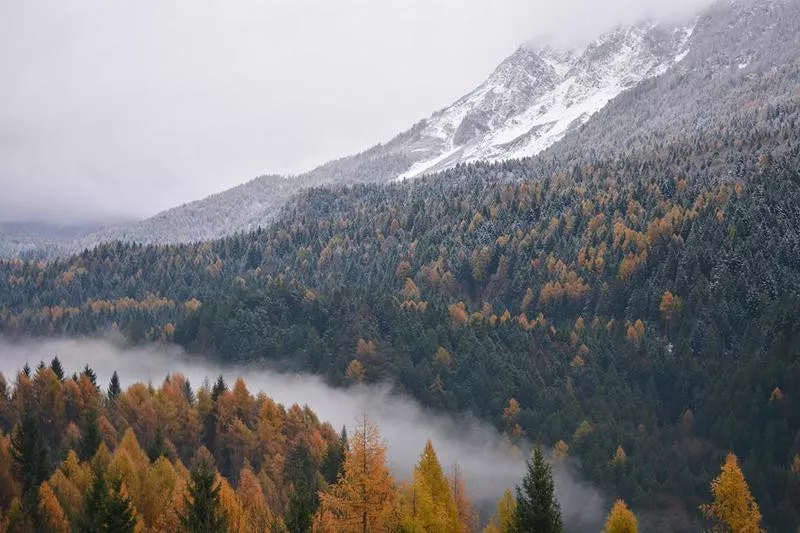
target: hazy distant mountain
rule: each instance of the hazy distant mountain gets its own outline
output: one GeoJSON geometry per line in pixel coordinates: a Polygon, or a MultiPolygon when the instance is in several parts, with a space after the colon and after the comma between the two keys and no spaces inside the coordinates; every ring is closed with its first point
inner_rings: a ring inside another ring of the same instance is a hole
{"type": "Polygon", "coordinates": [[[800,3],[795,0],[725,1],[713,6],[691,23],[672,25],[643,23],[609,32],[584,47],[559,49],[549,46],[524,45],[502,63],[485,82],[464,97],[389,141],[356,155],[333,161],[305,174],[291,178],[265,176],[216,195],[171,209],[144,221],[94,233],[63,247],[69,252],[113,239],[150,243],[186,242],[211,239],[266,225],[293,194],[304,188],[335,183],[386,182],[446,169],[464,162],[529,157],[548,149],[546,157],[567,158],[586,152],[609,153],[649,146],[694,128],[713,128],[719,117],[732,115],[757,98],[767,98],[778,103],[795,92],[800,45],[797,29],[800,25],[800,3]]]}
{"type": "Polygon", "coordinates": [[[357,155],[334,161],[296,178],[262,177],[225,192],[169,210],[137,224],[112,229],[83,238],[73,249],[91,246],[99,242],[115,239],[153,243],[163,243],[205,240],[265,225],[292,194],[301,188],[336,183],[381,182],[413,177],[476,160],[498,160],[531,156],[542,151],[585,122],[619,93],[667,70],[687,53],[693,26],[668,27],[649,22],[609,32],[584,47],[559,49],[548,46],[523,45],[494,71],[484,83],[449,107],[439,111],[388,142],[357,155]]]}
{"type": "Polygon", "coordinates": [[[40,259],[63,250],[65,243],[76,241],[102,230],[102,224],[87,224],[75,226],[66,226],[43,223],[19,222],[15,223],[7,222],[0,222],[0,257],[18,257],[26,259],[40,259]]]}

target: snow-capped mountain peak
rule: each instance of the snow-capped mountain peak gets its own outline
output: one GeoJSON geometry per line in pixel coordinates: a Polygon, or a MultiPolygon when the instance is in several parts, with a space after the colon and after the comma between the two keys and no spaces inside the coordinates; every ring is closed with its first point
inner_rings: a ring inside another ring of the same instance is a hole
{"type": "Polygon", "coordinates": [[[571,129],[583,123],[620,93],[645,79],[662,73],[685,56],[688,48],[693,26],[666,28],[651,21],[631,27],[613,30],[583,47],[557,48],[550,46],[523,45],[500,65],[484,83],[449,107],[432,115],[417,132],[417,138],[408,148],[411,153],[420,155],[412,166],[398,178],[403,179],[446,168],[460,162],[509,159],[535,155],[559,140],[571,129]]]}

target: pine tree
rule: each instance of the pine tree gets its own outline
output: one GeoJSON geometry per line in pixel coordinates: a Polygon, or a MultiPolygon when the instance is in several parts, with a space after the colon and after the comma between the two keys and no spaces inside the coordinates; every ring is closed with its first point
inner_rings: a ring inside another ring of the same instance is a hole
{"type": "Polygon", "coordinates": [[[94,456],[101,442],[101,438],[98,425],[98,414],[96,410],[92,408],[86,412],[84,426],[80,443],[80,454],[82,459],[88,459],[94,456]]]}
{"type": "Polygon", "coordinates": [[[623,500],[616,500],[605,523],[604,533],[637,533],[637,521],[634,515],[628,508],[623,500]]]}
{"type": "Polygon", "coordinates": [[[758,533],[763,531],[760,525],[761,515],[759,508],[752,495],[742,472],[738,465],[737,458],[733,453],[729,453],[718,477],[711,482],[711,491],[714,497],[712,504],[700,506],[702,510],[708,518],[715,522],[717,528],[736,533],[758,533]]]}
{"type": "Polygon", "coordinates": [[[155,462],[159,457],[166,455],[166,447],[164,438],[163,431],[160,425],[156,427],[154,440],[151,446],[148,451],[148,455],[151,462],[155,462]]]}
{"type": "Polygon", "coordinates": [[[216,401],[220,395],[224,392],[228,390],[227,385],[222,375],[220,374],[212,389],[211,396],[213,401],[216,401]]]}
{"type": "Polygon", "coordinates": [[[120,480],[114,480],[111,484],[111,489],[108,500],[107,507],[108,514],[106,521],[107,531],[117,533],[131,533],[135,530],[136,522],[135,513],[129,497],[125,494],[120,480]]]}
{"type": "Polygon", "coordinates": [[[96,386],[97,384],[97,378],[96,374],[92,368],[87,364],[84,369],[82,373],[84,375],[90,380],[92,384],[96,386]]]}
{"type": "Polygon", "coordinates": [[[290,533],[303,533],[310,531],[314,514],[319,504],[318,492],[322,488],[311,454],[306,445],[301,444],[292,451],[287,458],[285,466],[285,480],[291,487],[288,506],[285,519],[285,524],[290,533]]]}
{"type": "Polygon", "coordinates": [[[115,370],[112,375],[109,386],[108,391],[108,397],[113,400],[117,398],[121,392],[119,377],[117,371],[115,370]]]}
{"type": "Polygon", "coordinates": [[[544,533],[559,533],[564,529],[559,505],[556,499],[553,481],[550,466],[546,463],[541,447],[537,445],[532,458],[528,460],[528,471],[523,481],[522,487],[517,487],[517,504],[514,517],[515,530],[519,532],[544,533]]]}
{"type": "Polygon", "coordinates": [[[31,407],[26,404],[21,419],[17,424],[12,434],[11,443],[11,456],[22,472],[23,493],[27,494],[31,493],[35,494],[35,490],[48,474],[47,462],[48,452],[40,430],[37,418],[31,407]]]}
{"type": "Polygon", "coordinates": [[[336,441],[329,443],[326,454],[320,467],[320,471],[329,485],[335,484],[343,471],[344,459],[347,446],[347,437],[345,428],[343,428],[340,438],[336,441]]]}
{"type": "Polygon", "coordinates": [[[196,397],[192,388],[189,380],[185,379],[183,386],[183,393],[186,400],[190,405],[195,405],[196,397]]]}
{"type": "Polygon", "coordinates": [[[214,533],[227,530],[227,519],[222,510],[220,499],[220,485],[215,483],[215,472],[209,463],[205,460],[201,460],[191,469],[191,481],[188,487],[188,494],[185,500],[186,513],[180,517],[181,523],[186,531],[192,533],[214,533]]]}
{"type": "Polygon", "coordinates": [[[65,376],[62,364],[57,356],[52,359],[50,367],[58,379],[63,382],[65,376]]]}
{"type": "Polygon", "coordinates": [[[107,531],[106,527],[109,511],[109,493],[107,483],[104,475],[99,471],[95,471],[91,486],[89,491],[85,497],[82,511],[77,521],[77,530],[82,533],[99,533],[107,531]]]}

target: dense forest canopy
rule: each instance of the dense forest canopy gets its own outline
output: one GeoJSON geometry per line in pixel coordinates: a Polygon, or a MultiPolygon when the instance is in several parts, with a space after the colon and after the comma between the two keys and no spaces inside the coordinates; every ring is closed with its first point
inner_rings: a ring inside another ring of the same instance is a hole
{"type": "Polygon", "coordinates": [[[0,330],[7,336],[92,334],[113,328],[135,342],[173,342],[224,361],[263,361],[322,374],[333,384],[388,381],[436,410],[470,412],[492,422],[512,439],[540,441],[580,460],[582,473],[612,498],[622,497],[634,511],[646,511],[658,528],[681,530],[696,528],[713,474],[729,452],[736,453],[769,529],[794,530],[800,523],[800,411],[795,407],[800,394],[800,154],[796,104],[754,108],[746,120],[605,159],[585,156],[565,161],[556,157],[463,166],[416,182],[309,189],[294,199],[270,228],[194,245],[145,246],[115,242],[54,262],[9,260],[0,262],[0,330]]]}

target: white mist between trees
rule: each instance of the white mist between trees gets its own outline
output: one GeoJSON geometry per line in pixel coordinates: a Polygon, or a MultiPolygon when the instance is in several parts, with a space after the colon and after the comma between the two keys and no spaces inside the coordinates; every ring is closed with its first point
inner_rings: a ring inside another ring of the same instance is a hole
{"type": "MultiPolygon", "coordinates": [[[[466,416],[454,418],[428,412],[411,398],[392,393],[389,386],[357,386],[346,389],[334,388],[326,384],[318,377],[305,374],[286,374],[273,371],[263,366],[220,365],[198,356],[190,356],[174,346],[156,346],[125,348],[112,341],[95,339],[70,340],[65,339],[11,343],[0,339],[0,370],[10,383],[26,362],[33,369],[42,361],[48,364],[57,355],[67,374],[78,372],[88,364],[96,372],[99,386],[105,390],[113,372],[117,370],[123,388],[135,382],[149,382],[157,387],[170,373],[182,373],[197,390],[207,378],[212,383],[220,373],[230,386],[241,376],[252,394],[262,391],[287,407],[295,403],[309,406],[323,422],[328,421],[337,429],[346,426],[351,433],[359,416],[365,412],[376,422],[388,445],[388,460],[398,479],[409,477],[427,439],[431,439],[444,469],[448,472],[456,462],[460,465],[471,497],[477,508],[485,513],[493,512],[494,505],[506,488],[512,488],[520,482],[525,472],[526,451],[514,453],[495,429],[473,417],[466,416]]],[[[578,479],[569,464],[555,463],[553,471],[556,489],[565,522],[572,529],[598,528],[605,515],[606,501],[594,488],[578,479]]]]}

